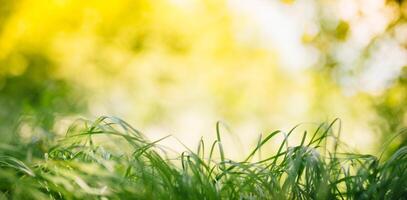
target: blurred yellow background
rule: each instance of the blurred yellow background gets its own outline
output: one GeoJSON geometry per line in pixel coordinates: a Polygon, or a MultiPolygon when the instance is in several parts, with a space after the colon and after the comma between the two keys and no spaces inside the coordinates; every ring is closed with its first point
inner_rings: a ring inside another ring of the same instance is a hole
{"type": "MultiPolygon", "coordinates": [[[[276,129],[288,130],[299,123],[317,124],[339,118],[343,121],[341,138],[350,148],[375,153],[382,143],[407,123],[406,106],[406,83],[407,45],[406,3],[402,1],[362,0],[319,1],[307,0],[290,1],[196,0],[79,1],[71,0],[0,0],[0,129],[5,137],[12,130],[17,130],[23,138],[46,137],[56,132],[61,134],[73,120],[80,116],[92,118],[102,115],[113,115],[123,119],[142,131],[152,140],[171,134],[190,147],[196,146],[200,137],[210,140],[215,137],[215,124],[219,119],[230,126],[234,136],[225,134],[227,149],[238,156],[239,151],[246,151],[256,144],[259,134],[265,134],[276,129]],[[237,147],[235,141],[240,141],[243,145],[237,147]]],[[[169,139],[163,142],[177,150],[183,149],[182,145],[169,139]]]]}

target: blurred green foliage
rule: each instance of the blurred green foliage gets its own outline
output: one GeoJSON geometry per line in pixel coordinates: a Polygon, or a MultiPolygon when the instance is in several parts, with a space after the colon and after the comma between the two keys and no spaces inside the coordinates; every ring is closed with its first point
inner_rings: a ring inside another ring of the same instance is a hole
{"type": "MultiPolygon", "coordinates": [[[[338,58],[337,49],[343,47],[347,43],[356,42],[348,38],[351,32],[358,27],[350,27],[351,22],[355,24],[367,18],[365,11],[357,10],[356,19],[340,20],[336,19],[333,15],[320,14],[319,19],[321,30],[317,36],[310,43],[320,49],[322,59],[318,64],[319,67],[328,72],[326,75],[334,80],[335,83],[346,87],[347,82],[339,81],[345,77],[349,80],[351,78],[360,76],[363,72],[364,68],[368,67],[368,62],[373,51],[381,40],[385,40],[390,38],[398,41],[404,50],[406,49],[406,41],[396,38],[398,28],[405,26],[407,18],[407,5],[406,1],[398,0],[389,0],[385,1],[374,1],[378,3],[384,2],[384,7],[391,8],[390,16],[383,30],[375,34],[370,38],[365,40],[364,45],[361,45],[352,53],[357,54],[356,61],[350,68],[345,68],[340,65],[341,60],[338,58]]],[[[372,94],[361,90],[359,93],[366,96],[370,106],[377,117],[370,121],[370,125],[374,131],[380,135],[379,141],[386,141],[395,136],[397,136],[392,148],[394,150],[406,145],[407,141],[407,135],[403,134],[399,135],[407,125],[407,69],[405,65],[397,75],[395,80],[386,82],[385,90],[372,94]]],[[[329,2],[320,2],[319,7],[322,11],[325,4],[329,4],[329,2]]],[[[364,5],[360,1],[355,4],[361,3],[361,8],[365,7],[368,11],[368,5],[364,5]]],[[[352,59],[352,54],[350,54],[344,59],[352,59]]],[[[391,59],[384,56],[381,59],[391,59]]],[[[386,66],[380,66],[385,70],[386,66]]],[[[377,80],[381,77],[373,77],[377,80]]],[[[406,57],[405,50],[403,56],[406,57]]],[[[395,66],[387,66],[389,68],[395,66]]],[[[349,6],[348,9],[353,9],[349,6]]]]}
{"type": "Polygon", "coordinates": [[[38,127],[42,128],[45,137],[51,137],[54,135],[48,132],[53,128],[56,116],[70,114],[79,112],[84,106],[82,99],[78,96],[79,92],[65,80],[54,76],[53,72],[56,67],[48,57],[40,52],[16,52],[0,60],[0,84],[0,131],[2,134],[2,141],[7,141],[11,139],[16,139],[14,134],[20,123],[29,123],[34,127],[38,127]]]}

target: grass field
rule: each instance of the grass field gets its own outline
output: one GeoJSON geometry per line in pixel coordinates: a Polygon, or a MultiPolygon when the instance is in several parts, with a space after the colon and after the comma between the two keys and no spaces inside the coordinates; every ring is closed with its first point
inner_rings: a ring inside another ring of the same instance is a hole
{"type": "Polygon", "coordinates": [[[300,143],[295,146],[287,146],[287,140],[296,129],[286,132],[276,131],[263,136],[250,154],[240,161],[229,160],[222,147],[222,135],[219,122],[216,127],[217,140],[210,144],[199,141],[198,149],[185,151],[174,158],[167,156],[168,149],[159,145],[159,141],[150,142],[138,131],[120,119],[108,117],[101,117],[95,121],[79,120],[72,125],[63,138],[27,144],[17,142],[10,144],[0,144],[0,199],[407,199],[407,147],[403,146],[386,158],[340,151],[341,144],[331,127],[338,121],[321,125],[311,132],[305,132],[300,143]],[[281,135],[285,138],[273,154],[259,158],[259,153],[264,146],[276,137],[281,135]]]}

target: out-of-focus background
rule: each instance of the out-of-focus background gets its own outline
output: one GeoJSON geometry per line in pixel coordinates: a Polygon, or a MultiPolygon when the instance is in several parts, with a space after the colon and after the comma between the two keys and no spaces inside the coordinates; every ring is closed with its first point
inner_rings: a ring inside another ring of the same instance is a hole
{"type": "MultiPolygon", "coordinates": [[[[153,139],[172,134],[187,146],[196,146],[201,136],[209,140],[215,136],[215,124],[219,119],[228,124],[232,133],[226,135],[225,144],[231,152],[245,152],[256,144],[259,134],[265,134],[276,129],[287,130],[300,123],[313,124],[340,118],[342,122],[341,138],[351,148],[368,153],[375,153],[384,142],[399,132],[407,123],[407,2],[402,0],[249,0],[136,0],[132,1],[26,0],[0,0],[0,135],[3,142],[22,140],[31,143],[53,138],[57,134],[62,134],[73,120],[82,117],[93,119],[101,115],[110,115],[120,117],[153,139]]],[[[170,141],[166,142],[178,151],[184,147],[180,144],[170,141]]],[[[394,146],[399,145],[406,141],[407,136],[400,136],[394,146]]]]}

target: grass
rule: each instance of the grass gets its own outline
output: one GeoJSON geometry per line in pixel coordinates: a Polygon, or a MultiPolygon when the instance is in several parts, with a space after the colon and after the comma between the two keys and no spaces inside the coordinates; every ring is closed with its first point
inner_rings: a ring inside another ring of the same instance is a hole
{"type": "Polygon", "coordinates": [[[251,153],[241,161],[235,161],[228,159],[223,150],[220,128],[221,124],[217,122],[216,129],[217,140],[207,146],[201,139],[196,151],[189,150],[179,154],[174,160],[166,154],[169,150],[159,145],[159,141],[150,142],[138,131],[120,119],[108,117],[101,117],[95,121],[79,120],[72,125],[63,138],[35,144],[24,144],[17,142],[13,144],[0,144],[0,199],[407,199],[407,147],[403,146],[386,159],[373,156],[339,151],[341,144],[332,130],[335,121],[330,124],[322,124],[311,134],[304,132],[300,143],[295,146],[289,146],[287,140],[291,137],[296,127],[287,133],[280,131],[272,132],[261,139],[251,153]],[[285,138],[274,153],[262,159],[254,159],[265,145],[280,134],[285,138]]]}

